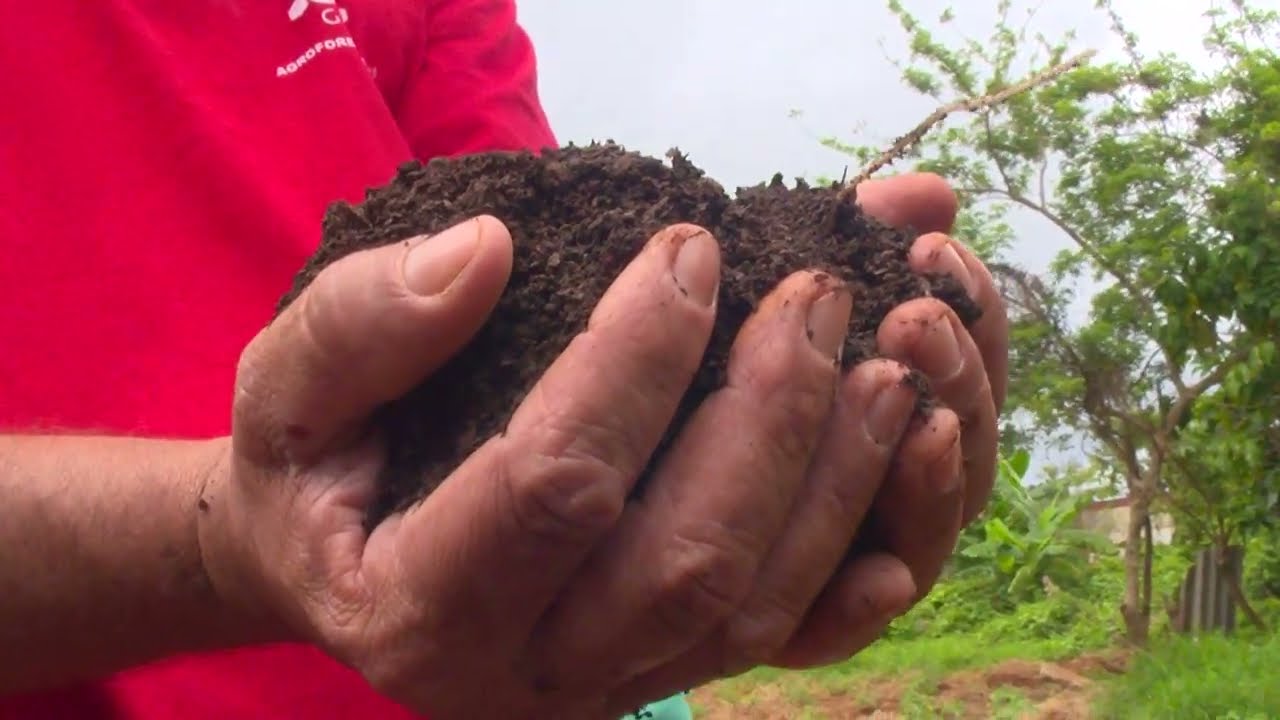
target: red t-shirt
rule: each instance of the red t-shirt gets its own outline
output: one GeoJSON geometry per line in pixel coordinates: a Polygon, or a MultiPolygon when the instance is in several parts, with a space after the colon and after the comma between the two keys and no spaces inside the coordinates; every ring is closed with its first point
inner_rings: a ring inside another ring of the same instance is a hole
{"type": "MultiPolygon", "coordinates": [[[[5,4],[0,24],[0,429],[62,428],[151,436],[208,437],[227,433],[235,364],[242,346],[270,319],[274,304],[318,242],[323,211],[333,199],[359,200],[367,187],[387,182],[403,160],[497,149],[540,148],[556,144],[537,97],[534,54],[510,0],[37,0],[5,4]]],[[[175,659],[121,674],[97,685],[27,698],[0,700],[0,718],[243,719],[402,718],[406,713],[373,693],[358,675],[307,647],[281,646],[175,659]]]]}

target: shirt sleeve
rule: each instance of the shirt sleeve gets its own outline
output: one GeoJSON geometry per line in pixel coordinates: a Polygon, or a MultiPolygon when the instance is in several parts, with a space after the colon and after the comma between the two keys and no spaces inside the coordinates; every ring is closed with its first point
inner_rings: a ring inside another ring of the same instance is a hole
{"type": "Polygon", "coordinates": [[[417,67],[408,81],[398,112],[398,121],[414,155],[419,159],[501,150],[528,150],[536,152],[557,145],[538,95],[536,59],[532,42],[517,20],[514,0],[426,0],[425,47],[417,67]]]}

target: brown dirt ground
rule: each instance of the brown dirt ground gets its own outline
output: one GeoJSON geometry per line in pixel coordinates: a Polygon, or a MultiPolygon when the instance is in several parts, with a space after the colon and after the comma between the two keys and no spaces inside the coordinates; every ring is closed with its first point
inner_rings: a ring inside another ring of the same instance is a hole
{"type": "MultiPolygon", "coordinates": [[[[925,716],[963,720],[974,718],[1013,717],[1029,720],[1088,720],[1096,677],[1124,672],[1129,658],[1123,651],[1113,650],[1056,662],[1010,660],[984,669],[955,672],[942,678],[925,696],[930,705],[925,716]],[[1015,693],[1021,698],[1017,710],[998,715],[992,698],[1015,693]]],[[[777,683],[759,685],[745,691],[732,693],[732,699],[712,686],[695,692],[692,698],[698,709],[696,720],[727,720],[745,718],[765,720],[790,720],[804,718],[895,720],[921,716],[919,706],[913,711],[902,702],[911,686],[910,678],[875,678],[848,690],[777,683]]]]}

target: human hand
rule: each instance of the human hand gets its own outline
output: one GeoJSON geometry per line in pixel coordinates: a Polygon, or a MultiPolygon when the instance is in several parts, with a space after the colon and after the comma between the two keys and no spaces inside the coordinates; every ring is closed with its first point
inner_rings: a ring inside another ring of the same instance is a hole
{"type": "MultiPolygon", "coordinates": [[[[967,330],[941,301],[927,298],[908,302],[888,314],[877,335],[880,352],[924,370],[941,403],[957,414],[961,432],[961,470],[950,491],[938,486],[946,474],[937,476],[932,490],[917,482],[890,482],[872,513],[880,520],[884,540],[912,568],[921,596],[932,586],[961,529],[983,510],[991,493],[997,461],[998,417],[1004,405],[1008,382],[1008,322],[1005,304],[984,264],[958,240],[950,236],[957,212],[956,197],[947,183],[936,175],[921,173],[868,182],[858,193],[865,210],[887,223],[924,233],[912,245],[909,260],[915,272],[947,275],[958,281],[982,312],[981,317],[967,330]],[[939,535],[933,539],[921,530],[937,528],[939,535]]],[[[899,464],[907,464],[912,458],[900,457],[899,464]]]]}
{"type": "MultiPolygon", "coordinates": [[[[915,397],[898,384],[903,368],[880,360],[855,369],[835,396],[834,365],[817,349],[837,346],[848,316],[847,294],[802,272],[787,280],[745,327],[734,350],[730,388],[707,404],[687,429],[655,483],[669,506],[623,510],[623,500],[675,407],[705,345],[713,313],[695,279],[714,286],[719,268],[713,240],[685,226],[660,234],[600,303],[589,331],[577,339],[521,407],[506,434],[483,447],[423,504],[386,521],[365,538],[361,523],[372,494],[380,447],[364,432],[369,412],[413,386],[463,344],[495,303],[510,267],[510,240],[499,224],[483,219],[474,257],[442,296],[416,297],[401,280],[398,247],[360,253],[332,266],[245,352],[237,395],[234,452],[206,493],[201,535],[212,577],[224,594],[251,609],[267,608],[296,636],[316,642],[361,671],[389,696],[440,717],[542,713],[608,715],[654,696],[655,678],[683,688],[765,656],[797,627],[788,616],[733,622],[800,572],[811,599],[830,574],[821,559],[842,552],[891,459],[915,397]],[[821,304],[827,317],[809,345],[805,309],[821,304]],[[866,412],[872,397],[886,398],[872,418],[866,412]],[[716,453],[716,446],[741,446],[749,453],[716,453]],[[585,603],[591,612],[579,616],[562,610],[585,603]],[[807,468],[813,448],[826,460],[807,468]],[[704,250],[674,257],[685,244],[704,250]],[[731,647],[711,656],[699,648],[731,647]],[[866,431],[850,432],[864,418],[866,431]]],[[[909,602],[914,585],[892,556],[882,554],[851,563],[832,587],[876,586],[885,608],[909,602]]],[[[828,588],[826,605],[841,609],[848,603],[828,588]]],[[[438,249],[461,229],[433,240],[438,249]]]]}
{"type": "Polygon", "coordinates": [[[935,299],[914,300],[894,309],[880,325],[879,352],[924,371],[943,407],[896,435],[891,420],[875,416],[885,406],[867,402],[878,391],[896,408],[916,400],[906,388],[895,387],[906,368],[880,359],[855,367],[842,383],[824,441],[816,453],[806,489],[791,511],[788,535],[778,543],[748,598],[717,630],[679,658],[638,677],[617,693],[628,700],[653,697],[763,664],[792,668],[815,667],[847,659],[877,639],[890,621],[926,595],[933,586],[962,529],[985,507],[994,480],[998,431],[996,421],[1007,387],[1008,328],[1005,308],[988,271],[967,248],[948,236],[957,214],[957,199],[945,180],[930,174],[910,174],[860,185],[857,198],[867,212],[886,224],[923,233],[910,248],[910,263],[917,272],[946,274],[956,278],[982,310],[981,320],[966,330],[947,306],[935,299]],[[858,426],[881,427],[875,443],[856,442],[858,426]],[[848,540],[858,532],[857,550],[850,554],[848,540]]]}
{"type": "Polygon", "coordinates": [[[848,520],[855,486],[877,487],[915,401],[897,386],[902,371],[891,361],[856,369],[838,405],[836,357],[852,312],[850,294],[833,278],[802,271],[784,281],[743,328],[732,351],[728,387],[709,399],[688,424],[646,489],[644,502],[624,503],[701,360],[713,321],[720,258],[715,240],[695,227],[677,226],[660,233],[622,274],[594,311],[587,331],[575,339],[519,407],[505,432],[479,449],[421,504],[387,519],[366,536],[363,525],[382,452],[367,420],[377,407],[409,390],[465,343],[493,307],[511,270],[511,238],[494,219],[481,219],[448,231],[420,246],[430,262],[399,245],[353,254],[329,266],[245,351],[238,374],[231,447],[201,496],[200,541],[210,578],[221,595],[290,638],[313,642],[358,670],[386,695],[441,720],[458,717],[615,717],[636,704],[623,696],[636,677],[668,667],[667,677],[684,686],[723,666],[681,666],[691,648],[801,564],[816,593],[829,573],[806,559],[808,546],[846,547],[856,523],[848,520]],[[809,472],[816,446],[840,445],[840,467],[809,472]],[[876,397],[887,398],[863,430],[864,409],[876,397]],[[789,514],[793,499],[817,517],[789,514]]]}
{"type": "Polygon", "coordinates": [[[987,506],[995,475],[998,446],[998,417],[1004,403],[1008,384],[1008,324],[1006,308],[989,271],[968,248],[950,236],[957,213],[957,198],[944,178],[922,172],[866,182],[858,188],[858,200],[864,210],[886,224],[922,233],[910,249],[909,261],[915,272],[952,276],[982,311],[979,320],[966,330],[948,307],[934,298],[913,300],[891,311],[881,325],[877,336],[879,352],[924,371],[944,410],[936,412],[930,422],[913,426],[906,434],[884,486],[879,491],[860,534],[859,547],[868,552],[854,556],[811,612],[804,628],[775,662],[785,667],[809,667],[851,656],[876,639],[892,618],[874,611],[900,596],[885,572],[879,580],[866,580],[857,570],[869,563],[908,568],[915,588],[912,603],[922,599],[933,587],[962,530],[987,506]]]}

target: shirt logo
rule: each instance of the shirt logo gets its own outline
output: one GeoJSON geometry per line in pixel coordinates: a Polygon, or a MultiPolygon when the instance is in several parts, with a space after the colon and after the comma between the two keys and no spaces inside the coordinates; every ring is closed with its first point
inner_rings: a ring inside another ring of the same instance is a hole
{"type": "Polygon", "coordinates": [[[288,9],[288,16],[291,21],[299,21],[312,5],[325,6],[321,11],[321,18],[326,24],[333,25],[341,24],[347,21],[348,15],[345,9],[336,7],[337,0],[294,0],[288,9]]]}
{"type": "MultiPolygon", "coordinates": [[[[357,56],[374,78],[378,77],[376,68],[371,67],[358,50],[348,28],[333,28],[338,33],[326,38],[313,41],[310,45],[300,50],[296,56],[278,65],[275,74],[277,78],[286,78],[294,75],[321,55],[334,51],[356,51],[357,56]]],[[[345,25],[349,19],[348,10],[338,6],[338,0],[291,0],[287,13],[290,22],[296,22],[304,18],[313,5],[318,6],[319,17],[324,24],[331,26],[345,25]]]]}

